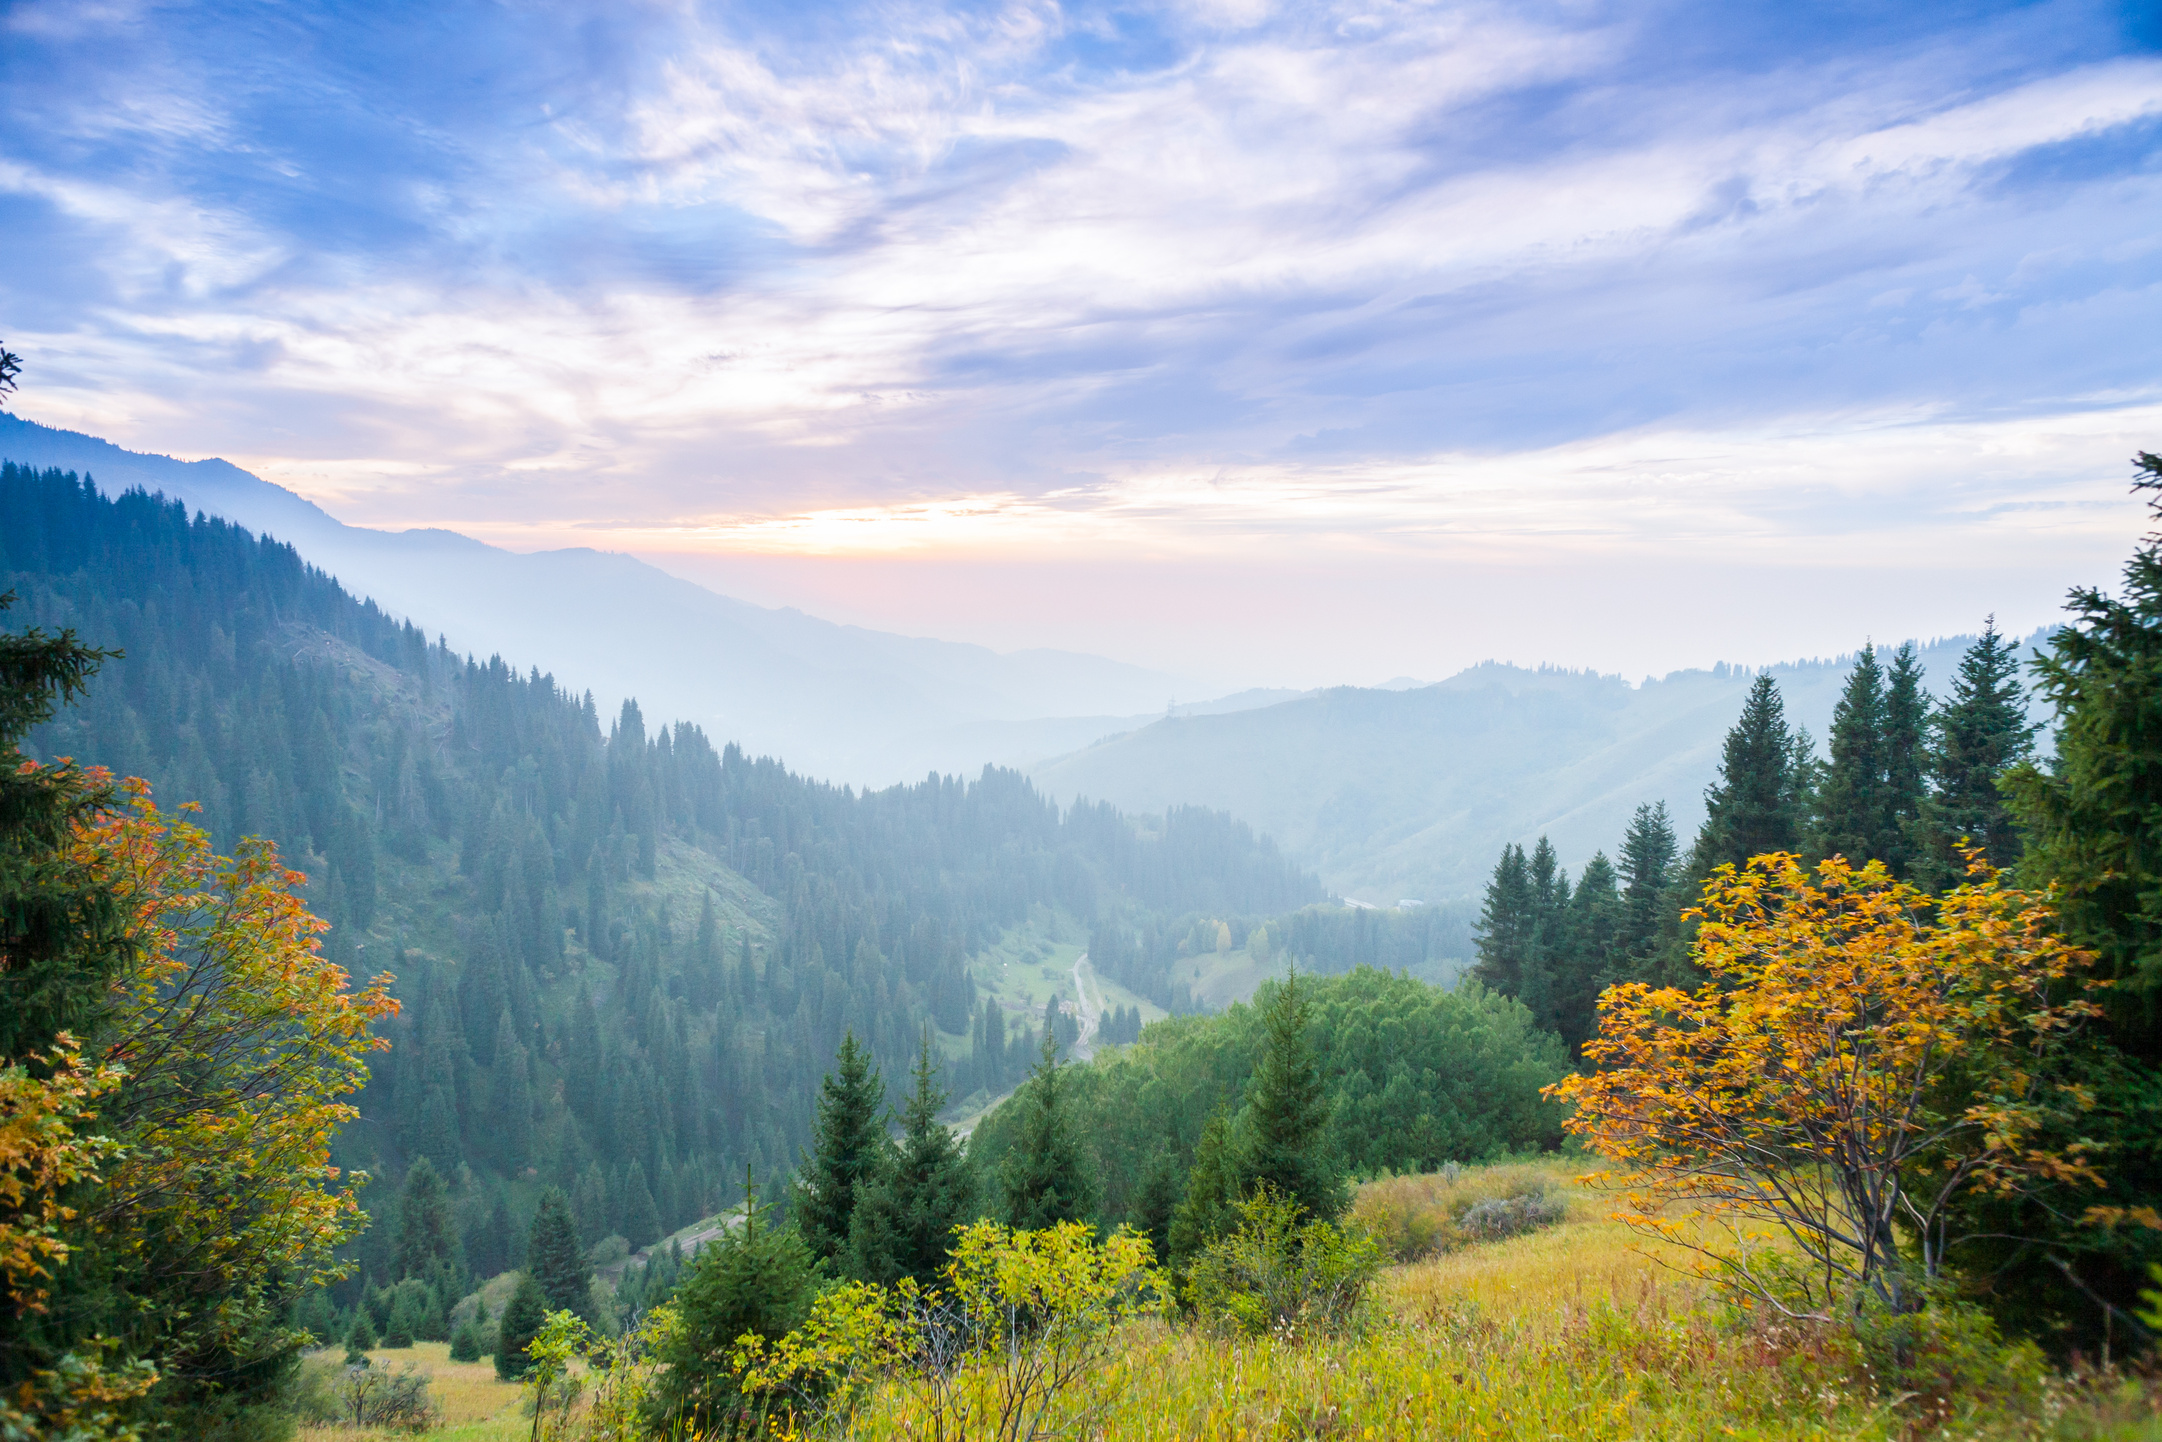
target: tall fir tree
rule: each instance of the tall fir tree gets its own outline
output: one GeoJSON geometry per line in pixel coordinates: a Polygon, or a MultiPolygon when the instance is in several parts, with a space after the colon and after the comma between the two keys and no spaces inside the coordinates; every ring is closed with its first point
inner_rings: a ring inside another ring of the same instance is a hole
{"type": "Polygon", "coordinates": [[[1894,875],[1906,880],[1914,872],[1919,828],[1927,789],[1929,765],[1928,730],[1930,699],[1921,687],[1922,673],[1916,647],[1911,641],[1901,644],[1887,673],[1886,700],[1884,803],[1882,855],[1894,875]]]}
{"type": "Polygon", "coordinates": [[[1828,759],[1818,792],[1808,850],[1814,860],[1839,854],[1858,867],[1868,861],[1885,859],[1887,845],[1886,824],[1891,808],[1888,792],[1889,716],[1884,674],[1873,645],[1865,645],[1848,677],[1834,712],[1828,739],[1828,759]]]}
{"type": "MultiPolygon", "coordinates": [[[[1264,1038],[1248,1093],[1234,1176],[1235,1192],[1244,1197],[1265,1186],[1291,1200],[1312,1216],[1334,1222],[1349,1201],[1343,1180],[1327,1149],[1331,1110],[1310,1035],[1311,1011],[1294,968],[1282,982],[1270,984],[1260,1007],[1264,1038]]],[[[1552,852],[1541,847],[1550,862],[1552,852]]]]}
{"type": "Polygon", "coordinates": [[[1650,977],[1671,907],[1669,897],[1679,849],[1664,801],[1638,806],[1626,831],[1617,868],[1622,885],[1614,942],[1618,968],[1631,975],[1650,977]]]}
{"type": "Polygon", "coordinates": [[[813,1149],[800,1168],[792,1195],[792,1214],[805,1243],[819,1260],[845,1262],[859,1187],[883,1165],[891,1145],[884,1125],[885,1091],[880,1073],[872,1066],[870,1053],[849,1029],[843,1035],[833,1071],[821,1082],[813,1149]]]}
{"type": "Polygon", "coordinates": [[[1169,1266],[1182,1274],[1189,1262],[1226,1231],[1235,1215],[1234,1204],[1237,1199],[1235,1142],[1230,1118],[1219,1109],[1205,1125],[1196,1146],[1194,1159],[1182,1196],[1169,1222],[1166,1253],[1169,1266]]]}
{"type": "MultiPolygon", "coordinates": [[[[2076,1131],[2105,1184],[2101,1189],[2056,1187],[2010,1217],[1992,1217],[1994,1231],[2031,1241],[1980,1259],[2003,1297],[2029,1314],[2018,1320],[2062,1327],[2069,1341],[2088,1345],[2117,1331],[2162,1257],[2162,1231],[2136,1225],[2098,1226],[2082,1221],[2088,1207],[2162,1210],[2162,534],[2149,533],[2126,566],[2121,598],[2084,586],[2070,595],[2071,624],[2058,632],[2035,669],[2060,721],[2053,765],[2022,763],[2004,778],[2012,813],[2027,835],[2019,875],[2032,885],[2055,884],[2057,914],[2068,938],[2094,952],[2102,986],[2092,995],[2103,1011],[2079,1080],[2093,1091],[2095,1106],[2077,1120],[2076,1131]]],[[[2141,452],[2135,485],[2162,521],[2162,456],[2141,452]]]]}
{"type": "Polygon", "coordinates": [[[647,1181],[642,1163],[633,1160],[625,1181],[625,1199],[623,1211],[623,1236],[633,1250],[639,1250],[650,1246],[660,1238],[662,1231],[659,1210],[647,1181]]]}
{"type": "Polygon", "coordinates": [[[1976,846],[1991,865],[2005,869],[2020,861],[2023,840],[1998,781],[2033,754],[2036,726],[2028,720],[2015,647],[1996,631],[1992,615],[1978,640],[1964,653],[1946,699],[1933,718],[1932,791],[1923,803],[1917,846],[1919,879],[1935,890],[1955,884],[1966,875],[1961,844],[1976,846]]]}
{"type": "Polygon", "coordinates": [[[542,1195],[529,1236],[525,1270],[542,1290],[548,1311],[569,1310],[590,1320],[592,1273],[567,1203],[560,1190],[550,1187],[542,1195]]]}
{"type": "Polygon", "coordinates": [[[1005,1221],[1016,1228],[1041,1229],[1060,1222],[1093,1220],[1098,1191],[1073,1124],[1068,1096],[1072,1080],[1070,1068],[1060,1061],[1056,1037],[1047,1031],[1041,1042],[1041,1052],[1022,1094],[1023,1118],[1019,1136],[1002,1162],[999,1180],[1001,1205],[1005,1221]]]}
{"type": "MultiPolygon", "coordinates": [[[[119,903],[109,883],[64,858],[78,824],[117,804],[117,793],[72,765],[32,766],[19,748],[29,731],[82,691],[102,663],[117,654],[81,645],[72,630],[52,635],[35,628],[19,633],[0,633],[0,1058],[12,1062],[46,1051],[60,1031],[93,1036],[110,998],[108,981],[128,963],[136,947],[132,918],[119,903]]],[[[8,1362],[0,1360],[0,1380],[23,1380],[8,1362]]],[[[15,592],[0,593],[0,613],[14,605],[15,592]]]]}
{"type": "Polygon", "coordinates": [[[1476,953],[1473,976],[1490,989],[1514,996],[1521,992],[1526,957],[1532,950],[1538,919],[1534,890],[1529,864],[1521,845],[1506,844],[1486,888],[1484,903],[1474,933],[1476,953]]]}
{"type": "Polygon", "coordinates": [[[455,1265],[460,1247],[444,1181],[427,1157],[419,1157],[411,1165],[400,1197],[397,1238],[393,1275],[397,1278],[430,1278],[440,1270],[455,1265]]]}
{"type": "Polygon", "coordinates": [[[1705,877],[1722,864],[1741,866],[1758,854],[1799,851],[1808,820],[1810,763],[1806,737],[1787,725],[1780,689],[1769,673],[1760,673],[1752,684],[1741,715],[1724,740],[1719,776],[1706,793],[1706,818],[1697,838],[1692,870],[1705,877]]]}
{"type": "Polygon", "coordinates": [[[499,1380],[516,1380],[523,1377],[531,1367],[530,1347],[545,1321],[549,1306],[543,1289],[530,1273],[521,1273],[498,1322],[495,1368],[499,1380]]]}
{"type": "Polygon", "coordinates": [[[1181,1198],[1181,1179],[1176,1159],[1169,1146],[1159,1146],[1144,1168],[1129,1209],[1127,1221],[1135,1231],[1149,1241],[1154,1259],[1159,1265],[1168,1264],[1170,1257],[1170,1232],[1181,1198]]]}
{"type": "Polygon", "coordinates": [[[1569,900],[1564,941],[1553,968],[1554,1003],[1556,1028],[1576,1055],[1585,1043],[1596,1031],[1596,998],[1615,977],[1617,935],[1622,905],[1614,868],[1602,851],[1587,863],[1569,900]]]}
{"type": "Polygon", "coordinates": [[[902,1113],[903,1134],[886,1167],[860,1192],[852,1221],[850,1256],[853,1276],[887,1286],[905,1276],[928,1285],[944,1264],[952,1244],[954,1230],[972,1217],[976,1198],[975,1178],[952,1131],[938,1120],[948,1094],[939,1084],[929,1033],[921,1039],[912,1088],[902,1113]]]}

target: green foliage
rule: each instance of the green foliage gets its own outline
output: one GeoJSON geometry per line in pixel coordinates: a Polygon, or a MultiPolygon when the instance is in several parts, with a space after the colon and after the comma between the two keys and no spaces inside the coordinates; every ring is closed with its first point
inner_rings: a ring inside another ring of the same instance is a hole
{"type": "Polygon", "coordinates": [[[522,1272],[498,1322],[495,1367],[497,1376],[505,1380],[522,1378],[531,1364],[530,1348],[533,1340],[539,1333],[548,1313],[547,1299],[539,1284],[530,1273],[522,1272]]]}
{"type": "Polygon", "coordinates": [[[1386,1259],[1379,1243],[1362,1232],[1342,1229],[1265,1183],[1237,1204],[1237,1225],[1203,1251],[1188,1273],[1187,1294],[1197,1314],[1206,1322],[1254,1336],[1337,1336],[1362,1330],[1371,1318],[1370,1290],[1386,1259]]]}
{"type": "MultiPolygon", "coordinates": [[[[553,677],[462,657],[352,596],[285,546],[140,492],[108,498],[80,477],[0,465],[0,565],[32,622],[78,627],[82,645],[116,650],[79,706],[41,723],[35,706],[10,723],[32,756],[73,756],[147,778],[170,799],[201,802],[201,821],[221,844],[262,835],[306,867],[332,961],[393,969],[402,1006],[374,1075],[381,1122],[340,1137],[339,1166],[395,1176],[421,1156],[440,1174],[464,1258],[486,1275],[519,1265],[517,1232],[543,1188],[601,1179],[599,1215],[583,1242],[625,1229],[638,1165],[663,1234],[731,1206],[742,1167],[772,1170],[812,1143],[812,1097],[845,1028],[889,1076],[908,1063],[925,1023],[964,1036],[979,1023],[968,958],[1045,906],[1087,925],[1161,935],[1190,912],[1269,913],[1321,899],[1321,886],[1229,817],[1192,810],[1143,826],[1102,805],[1060,810],[1011,770],[867,793],[820,784],[713,742],[695,726],[653,726],[634,702],[608,716],[553,677]]],[[[386,1197],[352,1258],[380,1279],[398,1274],[396,1197],[386,1197]]],[[[1004,1090],[1025,1071],[1036,1038],[1005,1045],[968,1082],[1004,1090]]],[[[44,1001],[0,994],[0,1028],[61,1025],[44,1001]]],[[[87,954],[50,976],[94,996],[97,970],[87,954]]],[[[58,685],[65,656],[7,653],[58,685]]],[[[0,767],[0,794],[20,781],[0,767]]],[[[11,970],[0,989],[31,984],[11,970]]]]}
{"type": "Polygon", "coordinates": [[[1706,793],[1706,817],[1695,845],[1692,870],[1703,876],[1725,863],[1740,866],[1756,855],[1779,851],[1799,851],[1810,814],[1814,762],[1807,733],[1787,725],[1780,688],[1768,673],[1760,673],[1753,683],[1740,718],[1725,737],[1718,777],[1706,793]]]}
{"type": "MultiPolygon", "coordinates": [[[[2068,603],[2074,618],[2037,664],[2040,688],[2056,707],[2060,723],[2052,765],[2019,764],[2003,778],[2010,810],[2028,837],[2021,878],[2057,887],[2055,907],[2068,939],[2096,953],[2103,1017],[2078,1068],[2096,1103],[2077,1128],[2106,1184],[2100,1190],[2049,1188],[2018,1207],[1975,1219],[1979,1227],[2044,1244],[1975,1248],[1969,1264],[1993,1274],[2001,1313],[2023,1327],[2052,1331],[2065,1343],[2090,1345],[2122,1326],[2152,1265],[2162,1254],[2162,1231],[2136,1225],[2089,1225],[2076,1220],[2089,1208],[2106,1206],[2115,1217],[2162,1207],[2162,538],[2148,536],[2125,567],[2122,597],[2078,587],[2068,603]]],[[[2141,452],[2135,489],[2146,494],[2151,513],[2162,516],[2162,457],[2141,452]]]]}
{"type": "Polygon", "coordinates": [[[822,1260],[846,1259],[858,1191],[882,1166],[890,1145],[884,1129],[885,1093],[883,1079],[851,1029],[843,1034],[834,1069],[821,1083],[812,1151],[800,1169],[792,1189],[791,1211],[805,1243],[822,1260]]]}
{"type": "Polygon", "coordinates": [[[1244,1123],[1234,1164],[1233,1187],[1237,1196],[1249,1196],[1265,1188],[1322,1220],[1335,1221],[1349,1200],[1336,1160],[1327,1152],[1330,1108],[1311,1038],[1312,1010],[1295,970],[1284,982],[1265,984],[1257,1000],[1263,1028],[1263,1044],[1247,1093],[1244,1123]]]}
{"type": "Polygon", "coordinates": [[[927,1286],[945,1263],[956,1227],[973,1218],[977,1192],[975,1177],[950,1129],[938,1119],[948,1094],[937,1084],[938,1071],[928,1034],[921,1044],[911,1091],[902,1113],[903,1135],[885,1167],[860,1189],[851,1225],[850,1270],[855,1277],[888,1286],[906,1276],[927,1286]]]}
{"type": "Polygon", "coordinates": [[[1000,1202],[1007,1224],[1030,1231],[1094,1217],[1098,1190],[1070,1113],[1069,1089],[1073,1069],[1059,1060],[1056,1035],[1046,1030],[1039,1059],[1028,1084],[1016,1099],[1022,1110],[1018,1132],[999,1169],[1000,1202]]]}
{"type": "Polygon", "coordinates": [[[1858,866],[1870,860],[1883,860],[1896,876],[1905,879],[1912,870],[1914,833],[1920,816],[1927,770],[1923,744],[1929,698],[1920,690],[1918,665],[1911,642],[1898,649],[1888,675],[1871,645],[1864,645],[1835,709],[1829,737],[1829,757],[1818,792],[1809,850],[1815,857],[1843,856],[1858,866]]]}
{"type": "Polygon", "coordinates": [[[367,1307],[355,1307],[353,1320],[345,1340],[348,1358],[374,1350],[378,1345],[378,1337],[367,1307]]]}
{"type": "MultiPolygon", "coordinates": [[[[1469,981],[1448,992],[1407,977],[1361,969],[1342,977],[1301,977],[1299,988],[1311,1009],[1308,1031],[1330,1116],[1322,1152],[1350,1174],[1430,1170],[1443,1164],[1558,1146],[1561,1112],[1538,1091],[1568,1071],[1568,1058],[1560,1040],[1537,1029],[1526,1007],[1469,981]]],[[[1205,1123],[1221,1108],[1236,1118],[1264,1046],[1267,1028],[1257,1007],[1240,1003],[1219,1016],[1174,1018],[1152,1024],[1140,1043],[1064,1071],[1061,1098],[1091,1174],[1104,1182],[1098,1221],[1134,1220],[1137,1185],[1158,1149],[1168,1151],[1178,1172],[1192,1172],[1205,1123]]],[[[996,1176],[1039,1104],[1030,1084],[978,1123],[968,1153],[981,1174],[996,1176]]]]}
{"type": "Polygon", "coordinates": [[[568,1310],[584,1315],[591,1311],[591,1269],[562,1193],[552,1188],[543,1194],[533,1222],[527,1246],[526,1272],[538,1286],[544,1298],[547,1311],[568,1310]]]}
{"type": "Polygon", "coordinates": [[[403,1279],[429,1276],[456,1263],[459,1245],[442,1177],[426,1157],[421,1157],[409,1169],[399,1205],[399,1230],[395,1260],[395,1275],[403,1279]]]}
{"type": "Polygon", "coordinates": [[[663,1364],[651,1411],[658,1423],[704,1429],[736,1414],[741,1402],[730,1360],[738,1341],[748,1334],[775,1341],[804,1323],[818,1288],[815,1259],[795,1226],[771,1226],[753,1191],[747,1201],[741,1226],[704,1245],[686,1268],[672,1303],[674,1319],[655,1346],[656,1358],[663,1364]]]}
{"type": "MultiPolygon", "coordinates": [[[[70,765],[25,769],[21,745],[30,729],[52,716],[55,706],[81,694],[100,665],[119,654],[82,645],[71,629],[52,635],[34,627],[21,633],[0,633],[0,957],[0,1060],[17,1060],[48,1049],[63,1030],[84,1037],[95,1031],[104,1014],[106,984],[133,955],[121,906],[85,865],[68,860],[63,849],[73,826],[115,803],[115,791],[70,765]]],[[[14,606],[15,592],[0,593],[0,613],[14,606]]],[[[19,1380],[7,1369],[0,1380],[19,1380]]]]}
{"type": "Polygon", "coordinates": [[[453,1329],[450,1340],[450,1360],[458,1362],[475,1362],[483,1355],[482,1334],[478,1325],[471,1319],[460,1323],[453,1329]]]}
{"type": "Polygon", "coordinates": [[[1995,630],[1992,616],[1979,639],[1964,654],[1946,700],[1933,719],[1935,745],[1931,759],[1932,792],[1923,800],[1918,839],[1918,876],[1933,889],[1942,890],[1964,878],[1966,869],[1961,843],[1979,847],[1988,863],[2003,869],[2019,861],[2024,843],[1998,780],[2031,757],[2035,727],[2027,718],[2025,697],[2017,678],[2019,663],[2015,647],[1995,630]]]}
{"type": "Polygon", "coordinates": [[[421,1323],[412,1293],[401,1287],[394,1290],[391,1314],[383,1337],[383,1346],[392,1349],[409,1349],[413,1344],[421,1323]]]}
{"type": "Polygon", "coordinates": [[[1220,1109],[1206,1122],[1194,1151],[1194,1159],[1180,1199],[1166,1227],[1166,1258],[1176,1272],[1183,1273],[1195,1257],[1235,1222],[1236,1162],[1232,1125],[1228,1114],[1220,1109]]]}
{"type": "Polygon", "coordinates": [[[1617,869],[1621,882],[1621,907],[1615,928],[1614,945],[1618,970],[1629,976],[1646,977],[1657,974],[1657,954],[1673,910],[1670,889],[1675,879],[1678,845],[1664,802],[1639,806],[1625,834],[1617,869]]]}

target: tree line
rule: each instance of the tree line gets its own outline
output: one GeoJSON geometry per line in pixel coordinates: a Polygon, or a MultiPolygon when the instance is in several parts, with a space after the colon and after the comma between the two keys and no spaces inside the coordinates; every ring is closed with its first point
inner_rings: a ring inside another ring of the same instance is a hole
{"type": "Polygon", "coordinates": [[[1964,877],[1970,842],[1993,866],[2013,866],[2022,854],[2021,834],[1997,782],[2032,756],[2036,726],[2028,720],[2016,651],[1990,622],[1964,656],[1941,703],[1926,694],[1912,642],[1897,648],[1886,663],[1866,644],[1846,679],[1821,759],[1805,728],[1789,724],[1777,682],[1759,673],[1723,746],[1717,777],[1705,794],[1706,818],[1685,850],[1662,801],[1639,806],[1612,860],[1599,851],[1572,881],[1544,836],[1532,847],[1505,846],[1487,885],[1475,934],[1475,976],[1530,1007],[1543,1025],[1579,1050],[1596,1029],[1596,999],[1605,987],[1619,981],[1682,982],[1690,980],[1688,912],[1717,868],[1773,852],[1885,862],[1893,876],[1938,891],[1964,877]]]}

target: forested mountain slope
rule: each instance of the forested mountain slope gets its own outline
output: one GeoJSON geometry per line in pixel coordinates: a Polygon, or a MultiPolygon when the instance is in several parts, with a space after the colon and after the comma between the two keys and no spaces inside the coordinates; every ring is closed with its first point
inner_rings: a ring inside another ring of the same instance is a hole
{"type": "Polygon", "coordinates": [[[415,620],[462,651],[504,655],[512,665],[574,672],[607,714],[635,694],[653,714],[688,720],[753,752],[785,753],[794,769],[837,782],[881,784],[921,778],[931,768],[975,771],[988,759],[1053,755],[1135,723],[1110,718],[1160,714],[1166,698],[1194,688],[1166,675],[1093,656],[1045,650],[1000,654],[978,646],[882,633],[731,599],[625,555],[582,549],[515,554],[445,530],[380,531],[345,525],[303,498],[221,460],[190,462],[131,452],[101,440],[0,414],[0,460],[95,475],[109,496],[136,485],[294,545],[303,558],[397,618],[415,620]]]}
{"type": "Polygon", "coordinates": [[[340,1151],[345,1162],[396,1169],[424,1154],[454,1178],[469,1262],[484,1275],[508,1263],[540,1185],[559,1184],[574,1196],[587,1237],[678,1226],[736,1195],[746,1165],[764,1175],[791,1162],[804,1138],[816,1084],[849,1026],[898,1078],[926,1022],[948,1035],[957,1091],[1011,1082],[1026,1064],[1029,1036],[988,1028],[965,962],[986,941],[1041,909],[1060,909],[1087,925],[1169,933],[1186,913],[1278,914],[1321,899],[1319,884],[1229,817],[1184,809],[1142,826],[1101,805],[1062,812],[1011,771],[865,793],[812,782],[682,723],[650,726],[633,700],[609,717],[550,676],[464,658],[346,591],[288,547],[142,492],[110,497],[77,476],[0,465],[0,587],[19,593],[6,624],[75,628],[91,644],[120,648],[81,700],[34,736],[37,749],[149,778],[166,807],[193,800],[222,849],[244,834],[268,835],[306,872],[335,956],[358,971],[395,970],[404,1010],[340,1151]]]}
{"type": "MultiPolygon", "coordinates": [[[[1564,864],[1575,870],[1622,833],[1637,805],[1664,800],[1683,834],[1694,833],[1725,733],[1739,716],[1753,671],[1724,666],[1630,684],[1618,676],[1487,664],[1435,685],[1404,691],[1340,688],[1237,714],[1169,718],[1030,769],[1032,778],[1055,796],[1090,795],[1136,811],[1188,804],[1223,808],[1263,830],[1345,895],[1384,905],[1412,897],[1431,903],[1476,895],[1502,845],[1550,837],[1564,864]]],[[[1773,667],[1791,717],[1822,739],[1850,662],[1846,658],[1773,667]]],[[[1919,648],[1927,678],[1947,677],[1972,637],[1957,637],[1919,648]]]]}

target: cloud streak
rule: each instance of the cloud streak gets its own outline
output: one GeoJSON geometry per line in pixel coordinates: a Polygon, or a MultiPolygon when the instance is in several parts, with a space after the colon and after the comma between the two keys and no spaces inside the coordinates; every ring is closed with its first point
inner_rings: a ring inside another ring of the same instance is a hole
{"type": "Polygon", "coordinates": [[[2010,506],[2043,505],[2064,520],[2063,565],[2091,567],[2123,513],[2098,442],[2150,424],[2160,385],[2149,340],[2162,322],[2162,59],[2125,11],[2070,3],[1869,14],[1834,7],[1191,4],[1144,10],[1028,2],[977,5],[493,7],[17,6],[0,75],[35,120],[0,140],[0,202],[21,259],[0,282],[10,342],[34,360],[32,415],[157,449],[229,455],[368,524],[454,524],[499,538],[782,556],[1149,550],[1201,564],[1220,546],[1418,553],[1459,563],[1824,545],[1929,567],[1973,562],[2010,506]]]}

